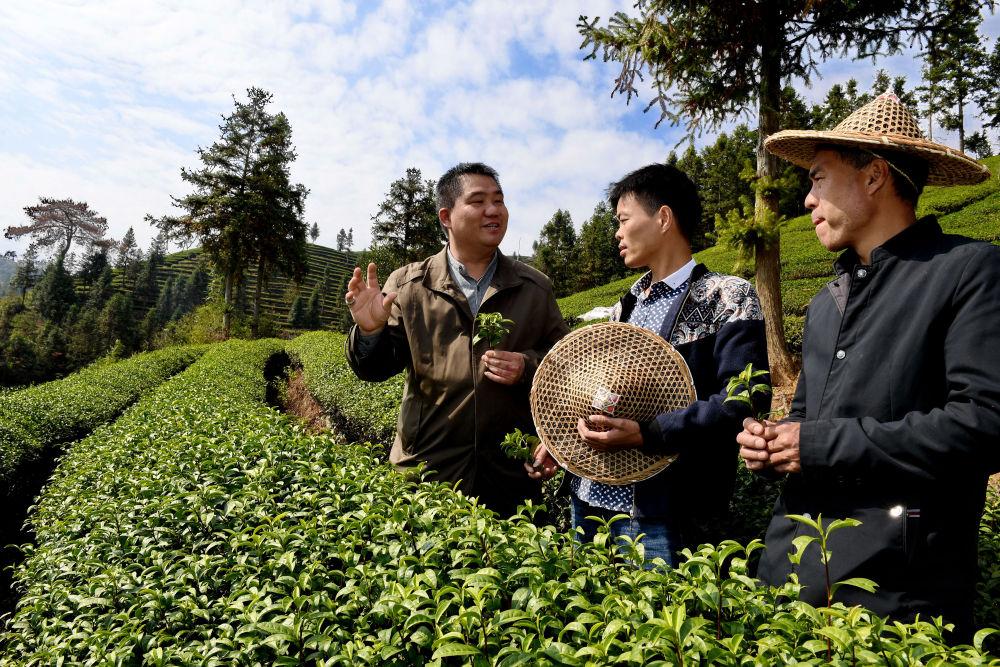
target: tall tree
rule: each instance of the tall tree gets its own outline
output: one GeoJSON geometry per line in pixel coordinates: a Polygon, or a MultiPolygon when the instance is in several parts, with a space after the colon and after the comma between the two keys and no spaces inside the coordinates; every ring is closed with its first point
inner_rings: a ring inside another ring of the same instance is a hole
{"type": "Polygon", "coordinates": [[[380,205],[377,213],[372,216],[372,245],[380,248],[391,265],[385,268],[394,268],[423,258],[438,251],[446,240],[438,219],[435,191],[435,182],[431,180],[422,181],[421,170],[412,167],[407,169],[404,177],[396,180],[390,186],[385,199],[380,205]]]}
{"type": "Polygon", "coordinates": [[[309,237],[314,245],[320,234],[320,230],[317,223],[313,222],[309,230],[309,237]]]}
{"type": "Polygon", "coordinates": [[[982,22],[979,6],[970,5],[963,0],[947,0],[946,4],[952,10],[936,34],[940,42],[937,70],[940,126],[946,130],[959,132],[958,149],[964,152],[966,118],[973,99],[983,88],[993,95],[997,95],[996,72],[988,74],[984,71],[987,61],[987,55],[981,44],[977,29],[982,22]]]}
{"type": "Polygon", "coordinates": [[[53,248],[57,259],[64,263],[67,254],[74,243],[90,246],[96,244],[106,247],[114,242],[105,237],[108,227],[107,220],[91,210],[86,202],[77,202],[71,199],[58,199],[41,197],[38,205],[25,207],[23,210],[31,221],[28,225],[6,227],[5,238],[12,239],[28,236],[38,248],[53,248]]]}
{"type": "Polygon", "coordinates": [[[117,257],[116,266],[121,272],[122,285],[126,291],[130,289],[130,285],[134,283],[134,279],[138,268],[138,264],[141,260],[141,252],[138,246],[133,228],[130,226],[123,238],[117,245],[118,259],[117,257]]]}
{"type": "Polygon", "coordinates": [[[272,99],[272,94],[258,88],[249,88],[247,103],[234,99],[235,109],[220,125],[220,138],[208,148],[199,148],[197,152],[203,167],[197,170],[181,168],[182,179],[193,186],[194,192],[181,198],[172,197],[174,205],[184,211],[182,216],[146,217],[172,238],[188,244],[196,238],[222,278],[224,295],[223,335],[228,337],[238,288],[251,262],[258,261],[258,276],[266,275],[275,268],[303,271],[306,224],[302,219],[302,207],[308,189],[290,183],[288,169],[295,156],[291,143],[291,127],[283,113],[272,115],[265,109],[272,99]]]}
{"type": "Polygon", "coordinates": [[[11,286],[20,292],[21,303],[24,303],[27,291],[33,287],[37,281],[39,268],[37,262],[37,252],[35,244],[31,243],[25,252],[20,261],[11,280],[11,286]]]}
{"type": "Polygon", "coordinates": [[[626,269],[620,257],[616,236],[617,226],[615,216],[606,202],[601,201],[596,206],[591,216],[582,226],[578,241],[575,265],[576,269],[576,282],[574,286],[576,291],[589,289],[626,275],[626,269]]]}
{"type": "Polygon", "coordinates": [[[576,268],[576,235],[569,212],[559,209],[541,230],[539,240],[533,244],[535,267],[547,275],[553,283],[554,292],[557,297],[565,296],[571,292],[574,285],[573,275],[576,268]]]}
{"type": "Polygon", "coordinates": [[[34,303],[41,315],[52,324],[57,325],[61,324],[76,301],[76,296],[72,277],[64,267],[62,257],[57,257],[47,268],[38,283],[33,292],[34,303]]]}
{"type": "Polygon", "coordinates": [[[1000,95],[996,94],[995,81],[997,72],[1000,72],[1000,38],[997,38],[994,44],[994,48],[985,63],[984,72],[988,81],[990,72],[992,73],[994,84],[992,88],[984,86],[975,92],[976,102],[980,108],[984,128],[1000,128],[1000,95]]]}
{"type": "Polygon", "coordinates": [[[966,138],[965,146],[969,151],[981,159],[992,155],[992,148],[985,131],[979,131],[971,134],[966,138]]]}
{"type": "Polygon", "coordinates": [[[592,59],[600,52],[605,60],[616,60],[622,66],[612,91],[625,94],[628,102],[639,93],[634,82],[645,71],[651,72],[655,96],[647,108],[658,107],[660,119],[683,125],[693,133],[755,109],[758,120],[757,175],[761,182],[755,189],[755,224],[767,229],[756,235],[754,251],[757,287],[765,314],[772,377],[781,384],[794,378],[794,365],[784,337],[780,287],[779,193],[771,183],[783,172],[778,159],[763,150],[763,139],[780,129],[781,82],[794,77],[808,81],[816,74],[819,63],[832,56],[853,53],[860,58],[899,51],[907,36],[924,36],[946,9],[916,0],[888,0],[876,3],[847,0],[816,2],[812,0],[731,0],[706,5],[680,0],[644,0],[637,3],[637,18],[618,11],[604,27],[597,18],[581,17],[578,26],[592,59]]]}

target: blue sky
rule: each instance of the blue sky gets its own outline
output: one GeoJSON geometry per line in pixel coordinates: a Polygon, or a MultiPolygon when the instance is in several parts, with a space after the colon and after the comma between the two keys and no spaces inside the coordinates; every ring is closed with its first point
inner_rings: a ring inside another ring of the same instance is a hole
{"type": "MultiPolygon", "coordinates": [[[[283,110],[291,121],[298,156],[292,178],[310,188],[305,218],[321,227],[320,243],[334,245],[338,228],[353,228],[356,248],[369,244],[371,220],[390,183],[413,165],[432,179],[458,161],[482,160],[498,168],[512,217],[503,250],[528,252],[541,227],[559,207],[570,211],[578,229],[611,181],[642,164],[664,159],[682,134],[678,128],[654,127],[656,115],[641,113],[649,97],[625,105],[624,97],[609,97],[616,65],[584,60],[576,25],[579,14],[606,17],[619,8],[631,12],[631,0],[408,2],[401,0],[365,2],[307,0],[186,2],[11,0],[1,3],[0,108],[4,129],[0,146],[0,228],[25,222],[22,209],[44,195],[84,200],[108,219],[112,236],[119,239],[131,225],[144,248],[154,233],[142,219],[174,212],[169,196],[187,193],[179,168],[198,166],[195,150],[217,139],[220,116],[232,111],[232,98],[254,85],[274,93],[273,110],[283,110]]],[[[855,77],[865,90],[880,66],[917,82],[921,62],[909,54],[878,62],[831,61],[822,67],[823,78],[801,92],[810,101],[821,98],[831,84],[855,77]]],[[[992,43],[1000,31],[1000,18],[991,15],[983,26],[992,43]]],[[[25,243],[0,239],[0,251],[24,249],[25,243]]],[[[935,130],[935,139],[954,145],[955,137],[935,130]]]]}

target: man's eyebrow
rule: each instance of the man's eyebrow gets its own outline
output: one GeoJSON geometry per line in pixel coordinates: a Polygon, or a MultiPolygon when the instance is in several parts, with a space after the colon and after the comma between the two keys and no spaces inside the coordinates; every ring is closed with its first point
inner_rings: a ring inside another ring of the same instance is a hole
{"type": "Polygon", "coordinates": [[[495,189],[478,189],[468,192],[465,196],[470,198],[476,196],[483,196],[493,194],[498,194],[503,195],[503,189],[497,188],[495,189]]]}
{"type": "Polygon", "coordinates": [[[822,167],[819,165],[815,166],[813,166],[809,171],[808,176],[810,179],[814,178],[817,173],[822,170],[822,167]]]}

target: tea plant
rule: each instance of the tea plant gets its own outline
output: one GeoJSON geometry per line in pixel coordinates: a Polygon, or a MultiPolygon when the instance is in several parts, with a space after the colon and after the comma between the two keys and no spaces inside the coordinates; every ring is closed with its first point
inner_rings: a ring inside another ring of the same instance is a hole
{"type": "Polygon", "coordinates": [[[513,432],[506,434],[504,439],[501,443],[501,449],[505,455],[509,458],[528,462],[532,462],[534,452],[540,441],[538,437],[522,432],[518,427],[513,432]]]}
{"type": "Polygon", "coordinates": [[[494,349],[509,332],[514,324],[512,320],[504,318],[501,313],[495,312],[480,312],[475,319],[476,333],[473,339],[473,345],[478,344],[480,340],[486,340],[490,349],[494,349]]]}
{"type": "Polygon", "coordinates": [[[757,378],[768,375],[768,370],[755,370],[752,364],[748,364],[742,372],[730,378],[727,384],[725,402],[736,402],[745,404],[754,414],[758,420],[765,420],[773,414],[768,411],[756,411],[754,397],[757,393],[771,395],[772,389],[768,382],[758,382],[757,378]]]}
{"type": "Polygon", "coordinates": [[[140,354],[123,361],[111,363],[97,363],[63,379],[0,395],[0,488],[9,490],[18,484],[22,468],[56,445],[81,438],[98,426],[112,420],[137,399],[189,365],[203,353],[207,346],[184,346],[140,354]]]}
{"type": "Polygon", "coordinates": [[[1000,664],[977,646],[948,647],[937,623],[893,624],[856,607],[827,615],[797,600],[797,585],[769,588],[749,576],[746,563],[760,543],[702,545],[675,569],[635,567],[642,557],[641,542],[621,544],[602,531],[589,543],[530,520],[539,509],[530,505],[508,522],[443,484],[420,483],[398,474],[365,447],[339,445],[265,406],[264,366],[281,343],[232,341],[214,347],[189,369],[80,442],[64,458],[30,518],[38,534],[16,576],[24,594],[0,639],[0,663],[7,665],[91,664],[150,665],[363,665],[680,664],[761,665],[826,663],[827,638],[832,638],[831,664],[1000,664]]]}

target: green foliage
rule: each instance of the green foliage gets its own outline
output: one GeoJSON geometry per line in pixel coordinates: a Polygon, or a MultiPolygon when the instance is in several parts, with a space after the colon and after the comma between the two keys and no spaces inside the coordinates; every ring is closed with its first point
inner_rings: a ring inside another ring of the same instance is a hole
{"type": "MultiPolygon", "coordinates": [[[[420,169],[411,167],[407,169],[404,177],[393,181],[376,214],[372,216],[372,246],[379,248],[380,259],[377,263],[382,269],[390,271],[405,264],[420,260],[439,251],[446,240],[446,236],[439,222],[434,180],[423,180],[420,169]]],[[[338,249],[350,247],[348,236],[338,237],[338,249]]]]}
{"type": "MultiPolygon", "coordinates": [[[[723,402],[731,402],[744,403],[753,413],[755,404],[753,398],[755,394],[765,394],[769,395],[773,392],[768,382],[757,381],[758,378],[768,375],[768,370],[755,370],[752,364],[747,364],[746,368],[740,373],[728,380],[726,388],[726,397],[723,402]]],[[[757,419],[765,419],[772,414],[768,411],[763,413],[759,412],[755,415],[757,419]]]]}
{"type": "Polygon", "coordinates": [[[533,244],[535,268],[546,274],[552,282],[555,295],[559,298],[572,292],[575,282],[575,274],[577,267],[577,241],[570,212],[559,209],[541,229],[539,239],[533,244]]]}
{"type": "MultiPolygon", "coordinates": [[[[986,505],[979,529],[978,557],[979,573],[979,581],[976,588],[975,625],[981,628],[1000,628],[1000,492],[995,484],[991,483],[988,488],[986,505]]],[[[1000,649],[1000,638],[994,636],[989,639],[988,645],[993,653],[1000,649]]]]}
{"type": "Polygon", "coordinates": [[[510,331],[514,325],[514,321],[503,317],[501,313],[497,312],[478,312],[475,322],[476,328],[476,333],[473,339],[473,345],[478,344],[482,340],[486,340],[490,349],[494,349],[510,331]]]}
{"type": "Polygon", "coordinates": [[[204,352],[204,347],[179,347],[141,354],[122,362],[94,364],[67,378],[0,395],[0,488],[10,489],[16,482],[19,470],[56,445],[78,439],[98,426],[114,419],[130,404],[190,364],[204,352]]]}
{"type": "Polygon", "coordinates": [[[500,445],[503,452],[508,458],[530,462],[534,451],[540,441],[538,437],[528,434],[522,432],[518,427],[512,432],[506,434],[504,439],[500,445]]]}
{"type": "Polygon", "coordinates": [[[584,223],[577,241],[575,290],[581,290],[596,287],[624,274],[627,270],[621,260],[616,237],[617,225],[614,214],[603,200],[595,208],[591,217],[584,223]]]}
{"type": "Polygon", "coordinates": [[[373,383],[359,380],[348,365],[345,352],[345,335],[333,332],[311,332],[300,335],[287,344],[287,351],[301,363],[306,386],[314,398],[334,419],[341,430],[352,439],[375,441],[388,448],[393,439],[403,392],[404,376],[400,375],[380,383],[373,383]]]}

